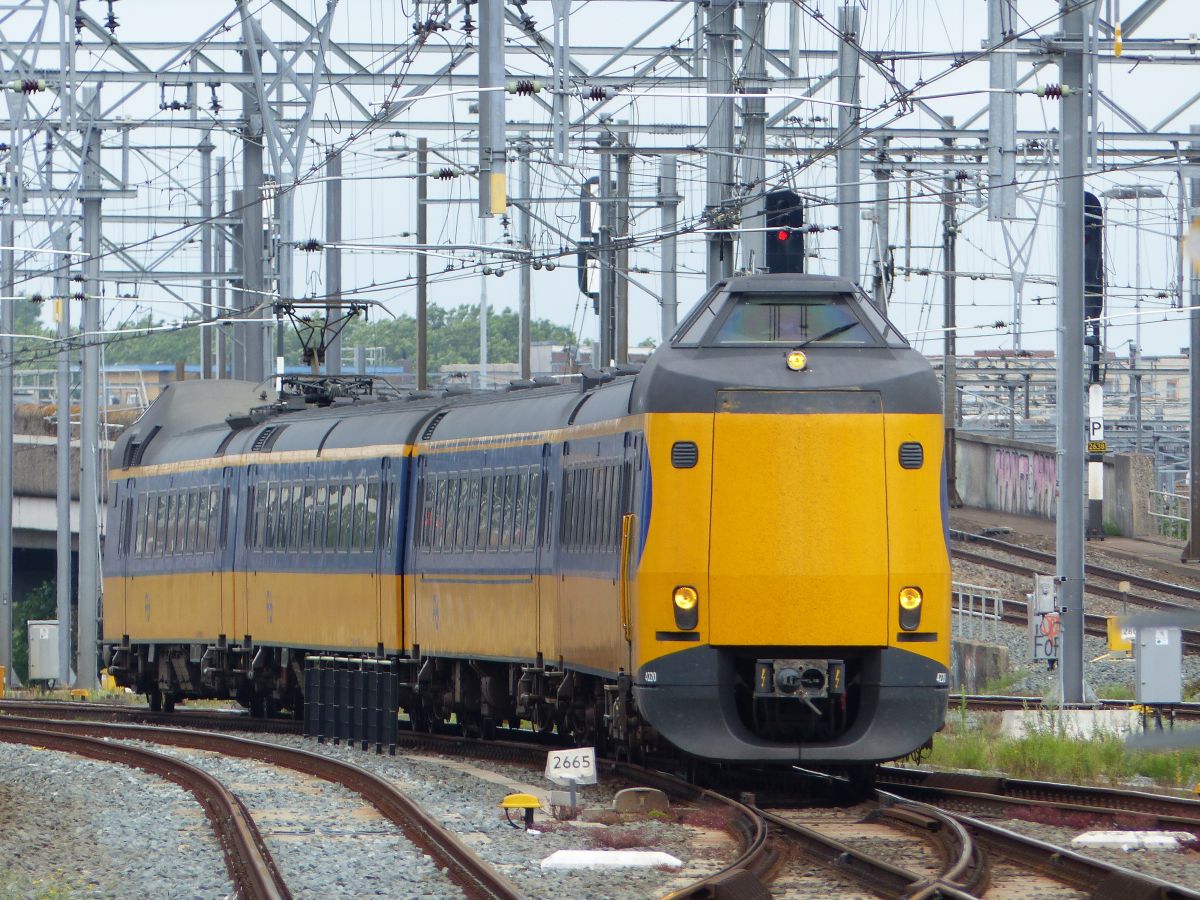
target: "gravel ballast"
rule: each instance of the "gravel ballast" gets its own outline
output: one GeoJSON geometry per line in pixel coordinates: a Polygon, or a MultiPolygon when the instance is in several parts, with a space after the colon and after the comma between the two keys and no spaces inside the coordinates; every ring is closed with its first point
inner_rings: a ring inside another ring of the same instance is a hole
{"type": "Polygon", "coordinates": [[[200,898],[227,897],[233,894],[221,851],[202,809],[190,793],[172,783],[138,769],[91,760],[61,752],[8,743],[0,744],[0,805],[4,818],[4,839],[0,847],[0,897],[133,897],[200,898]]]}

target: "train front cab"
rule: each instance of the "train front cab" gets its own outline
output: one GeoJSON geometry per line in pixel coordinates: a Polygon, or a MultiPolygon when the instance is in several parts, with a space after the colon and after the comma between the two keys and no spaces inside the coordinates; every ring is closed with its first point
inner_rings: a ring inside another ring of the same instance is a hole
{"type": "MultiPolygon", "coordinates": [[[[795,372],[786,365],[788,346],[725,348],[701,338],[697,347],[666,347],[648,367],[636,401],[645,412],[653,496],[651,522],[638,571],[636,703],[661,735],[686,752],[712,760],[849,765],[896,758],[919,748],[944,720],[949,645],[949,568],[940,502],[942,423],[934,378],[919,356],[882,330],[868,329],[869,312],[850,307],[861,322],[857,340],[808,349],[809,365],[795,372]]],[[[776,286],[777,278],[731,280],[729,292],[776,286]]],[[[711,316],[710,337],[734,314],[727,308],[711,316]]],[[[851,295],[851,286],[829,279],[823,287],[851,295]]]]}

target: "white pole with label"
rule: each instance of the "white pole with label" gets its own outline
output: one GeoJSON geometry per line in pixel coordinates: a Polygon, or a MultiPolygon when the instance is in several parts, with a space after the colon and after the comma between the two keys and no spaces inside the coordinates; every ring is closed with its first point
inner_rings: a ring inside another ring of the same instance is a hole
{"type": "MultiPolygon", "coordinates": [[[[568,788],[569,796],[567,805],[573,813],[577,808],[577,787],[597,783],[597,773],[595,751],[592,747],[548,751],[544,777],[553,783],[568,788]]],[[[552,792],[551,806],[562,806],[561,802],[556,804],[554,795],[562,792],[552,792]]]]}
{"type": "Polygon", "coordinates": [[[1102,537],[1104,533],[1103,526],[1103,455],[1107,450],[1104,432],[1103,405],[1103,385],[1093,383],[1089,388],[1088,477],[1088,491],[1089,505],[1088,528],[1089,536],[1102,537]]]}

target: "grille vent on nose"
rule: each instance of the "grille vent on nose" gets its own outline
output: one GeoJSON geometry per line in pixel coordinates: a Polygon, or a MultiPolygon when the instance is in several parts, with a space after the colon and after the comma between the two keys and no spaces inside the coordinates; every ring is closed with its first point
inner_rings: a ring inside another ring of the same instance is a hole
{"type": "Polygon", "coordinates": [[[687,469],[695,467],[698,461],[698,446],[692,441],[681,441],[673,444],[671,453],[672,465],[676,468],[687,469]]]}
{"type": "Polygon", "coordinates": [[[901,444],[899,451],[899,461],[902,468],[909,469],[920,469],[923,465],[923,446],[917,442],[906,442],[901,444]]]}

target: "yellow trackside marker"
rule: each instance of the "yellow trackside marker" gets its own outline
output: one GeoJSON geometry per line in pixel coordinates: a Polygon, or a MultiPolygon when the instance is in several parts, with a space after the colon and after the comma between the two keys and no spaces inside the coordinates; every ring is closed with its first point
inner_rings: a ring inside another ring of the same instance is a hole
{"type": "Polygon", "coordinates": [[[490,201],[491,205],[490,212],[494,214],[502,214],[507,210],[506,177],[505,172],[493,172],[490,176],[490,201]]]}

